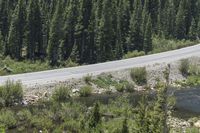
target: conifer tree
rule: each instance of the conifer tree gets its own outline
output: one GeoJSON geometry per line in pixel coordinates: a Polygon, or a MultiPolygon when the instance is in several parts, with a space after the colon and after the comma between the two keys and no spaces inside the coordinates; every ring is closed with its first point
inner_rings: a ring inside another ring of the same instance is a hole
{"type": "Polygon", "coordinates": [[[14,9],[14,13],[12,17],[12,20],[9,32],[8,40],[9,52],[9,56],[10,54],[12,58],[20,59],[22,56],[22,50],[24,37],[24,33],[25,17],[25,11],[23,0],[19,0],[15,10],[14,9]]]}
{"type": "Polygon", "coordinates": [[[49,39],[48,48],[48,58],[50,65],[57,65],[59,60],[59,48],[60,42],[62,35],[61,30],[62,32],[62,26],[61,28],[62,19],[61,21],[62,15],[62,10],[60,1],[58,1],[57,4],[56,10],[53,16],[52,22],[51,23],[49,37],[50,35],[49,39]]]}
{"type": "Polygon", "coordinates": [[[4,53],[4,44],[3,37],[0,31],[0,55],[3,55],[4,53]]]}
{"type": "Polygon", "coordinates": [[[178,10],[178,12],[176,16],[176,38],[178,39],[182,39],[186,38],[186,23],[185,19],[186,21],[186,16],[185,12],[186,12],[185,8],[186,0],[181,0],[178,10]]]}
{"type": "Polygon", "coordinates": [[[115,46],[115,38],[113,26],[113,14],[112,10],[113,10],[112,0],[105,0],[103,1],[102,18],[100,20],[100,27],[98,37],[99,44],[98,44],[100,48],[99,51],[100,49],[98,56],[99,56],[99,60],[100,62],[105,61],[112,60],[114,56],[113,49],[114,44],[115,46]]]}
{"type": "Polygon", "coordinates": [[[168,93],[167,85],[163,83],[158,83],[157,87],[158,87],[159,90],[157,96],[157,100],[155,104],[154,109],[152,116],[151,122],[152,128],[152,132],[156,133],[160,133],[161,132],[166,133],[168,132],[167,121],[168,104],[168,96],[167,91],[168,93]]]}
{"type": "Polygon", "coordinates": [[[7,55],[8,55],[9,50],[6,41],[7,43],[7,39],[9,28],[9,5],[8,0],[1,0],[0,3],[0,29],[3,39],[5,45],[5,49],[4,54],[7,55]]]}
{"type": "Polygon", "coordinates": [[[199,40],[200,38],[200,18],[198,23],[197,34],[199,40]]]}
{"type": "Polygon", "coordinates": [[[95,105],[90,118],[89,125],[90,128],[95,128],[101,121],[100,108],[99,103],[95,103],[95,105]]]}
{"type": "Polygon", "coordinates": [[[194,18],[192,18],[192,22],[189,33],[189,38],[192,40],[196,40],[197,38],[197,25],[194,18]]]}
{"type": "Polygon", "coordinates": [[[121,133],[129,133],[128,125],[127,120],[127,118],[125,118],[123,122],[122,130],[121,133]]]}
{"type": "Polygon", "coordinates": [[[71,56],[72,50],[76,47],[77,50],[77,46],[74,46],[75,44],[75,36],[77,20],[78,13],[77,10],[78,10],[77,5],[77,0],[70,0],[67,8],[66,9],[66,18],[64,26],[64,38],[63,42],[61,46],[61,52],[62,60],[66,60],[67,59],[71,56]]]}
{"type": "Polygon", "coordinates": [[[151,51],[152,51],[153,48],[152,43],[152,25],[151,18],[149,15],[148,20],[148,22],[146,24],[144,36],[144,42],[143,46],[144,44],[144,49],[145,53],[147,53],[151,51]]]}
{"type": "Polygon", "coordinates": [[[128,38],[128,43],[129,51],[138,50],[140,51],[143,50],[143,36],[141,28],[142,18],[141,16],[142,10],[141,0],[136,0],[135,3],[133,14],[131,15],[130,24],[130,30],[128,38]]]}
{"type": "Polygon", "coordinates": [[[27,49],[27,58],[33,60],[31,59],[35,59],[36,55],[40,55],[40,53],[42,49],[42,25],[41,14],[40,9],[38,3],[39,3],[38,0],[30,0],[29,6],[28,9],[27,23],[27,27],[26,31],[27,31],[26,37],[27,49]]]}

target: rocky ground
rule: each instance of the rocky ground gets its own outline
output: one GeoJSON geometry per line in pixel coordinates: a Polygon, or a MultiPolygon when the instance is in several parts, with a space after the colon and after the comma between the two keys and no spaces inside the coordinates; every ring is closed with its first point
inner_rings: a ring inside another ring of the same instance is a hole
{"type": "MultiPolygon", "coordinates": [[[[186,79],[185,78],[181,73],[179,69],[180,63],[180,61],[175,61],[177,62],[172,62],[168,64],[164,63],[160,64],[156,64],[145,66],[147,71],[147,86],[153,89],[158,81],[166,82],[165,77],[166,67],[169,71],[169,81],[171,85],[176,86],[175,82],[179,81],[183,81],[186,79]]],[[[80,79],[73,79],[67,80],[64,82],[60,82],[56,84],[52,84],[40,86],[35,85],[37,86],[30,88],[28,88],[24,87],[25,100],[34,101],[34,99],[37,100],[43,97],[46,97],[51,96],[52,92],[57,88],[62,85],[67,86],[74,93],[75,93],[79,92],[80,88],[86,85],[87,85],[84,80],[85,77],[84,77],[80,79]]],[[[134,89],[139,91],[144,90],[144,86],[137,86],[133,81],[131,78],[130,73],[131,69],[125,69],[127,70],[108,72],[110,73],[103,73],[99,75],[95,76],[89,75],[94,79],[98,77],[99,76],[103,76],[101,77],[112,75],[112,79],[116,81],[123,80],[125,80],[136,85],[134,89]]],[[[105,92],[107,90],[104,88],[100,88],[94,84],[91,84],[93,89],[93,93],[96,93],[100,94],[105,92]]],[[[191,57],[193,58],[189,58],[190,64],[195,64],[200,65],[200,58],[198,57],[191,57]]],[[[110,86],[111,93],[112,92],[116,92],[116,90],[114,87],[110,86]]]]}

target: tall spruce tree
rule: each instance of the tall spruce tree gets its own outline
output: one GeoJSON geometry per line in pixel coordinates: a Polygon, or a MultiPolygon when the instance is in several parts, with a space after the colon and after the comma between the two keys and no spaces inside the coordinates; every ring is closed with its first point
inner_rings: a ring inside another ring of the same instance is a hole
{"type": "Polygon", "coordinates": [[[43,43],[42,38],[42,24],[40,8],[38,4],[39,3],[38,0],[30,0],[29,6],[28,9],[27,23],[27,27],[26,31],[27,31],[26,37],[27,49],[27,58],[33,60],[31,59],[35,59],[38,55],[39,57],[41,53],[39,53],[43,50],[42,43],[43,43]]]}
{"type": "Polygon", "coordinates": [[[145,53],[147,53],[151,51],[152,51],[153,48],[152,43],[152,25],[151,18],[149,15],[148,20],[148,22],[146,24],[144,36],[144,42],[143,46],[144,44],[144,49],[145,53]]]}
{"type": "Polygon", "coordinates": [[[129,51],[137,50],[142,51],[143,49],[143,37],[141,25],[142,23],[142,7],[141,0],[136,0],[135,3],[134,10],[131,16],[130,23],[130,30],[129,35],[127,40],[128,42],[128,47],[129,51]]]}
{"type": "Polygon", "coordinates": [[[99,103],[95,103],[95,105],[90,118],[89,123],[89,127],[91,128],[95,128],[101,121],[100,107],[99,103]]]}
{"type": "Polygon", "coordinates": [[[66,18],[64,26],[64,37],[63,42],[61,46],[61,52],[62,60],[66,60],[67,59],[71,56],[73,56],[72,53],[73,48],[78,46],[74,46],[75,44],[75,36],[77,20],[78,13],[77,10],[78,10],[77,5],[77,0],[70,0],[67,8],[66,9],[66,18]]]}
{"type": "Polygon", "coordinates": [[[61,17],[62,19],[62,13],[61,2],[59,1],[58,0],[57,4],[55,13],[54,13],[50,28],[49,38],[48,49],[48,58],[50,65],[57,65],[59,60],[59,47],[61,42],[60,42],[62,38],[62,27],[61,25],[62,21],[61,17]]]}
{"type": "Polygon", "coordinates": [[[187,4],[186,0],[181,0],[178,10],[178,12],[176,16],[176,38],[178,39],[182,39],[186,38],[186,14],[185,5],[187,4]]]}
{"type": "Polygon", "coordinates": [[[4,53],[4,42],[3,37],[1,33],[1,30],[0,32],[0,55],[3,55],[4,53]]]}
{"type": "Polygon", "coordinates": [[[10,1],[6,0],[0,0],[0,29],[3,39],[5,45],[5,49],[4,54],[7,55],[8,55],[9,49],[6,42],[7,42],[7,38],[9,30],[9,4],[8,2],[10,1]]]}
{"type": "Polygon", "coordinates": [[[12,18],[12,20],[9,32],[8,40],[9,52],[8,54],[13,58],[20,59],[22,56],[22,50],[24,38],[24,33],[25,17],[25,10],[23,0],[19,0],[17,5],[14,11],[12,18]]]}
{"type": "Polygon", "coordinates": [[[198,23],[197,34],[199,40],[200,38],[200,18],[198,23]]]}
{"type": "Polygon", "coordinates": [[[99,47],[100,47],[98,53],[100,53],[96,56],[98,56],[98,60],[101,62],[105,61],[112,60],[114,56],[114,52],[113,47],[115,44],[115,38],[113,26],[113,14],[112,10],[113,10],[112,0],[104,0],[103,3],[102,14],[101,14],[102,16],[100,20],[100,27],[98,35],[99,47]]]}
{"type": "Polygon", "coordinates": [[[192,23],[190,27],[189,36],[190,39],[192,40],[196,40],[197,38],[197,25],[194,18],[192,18],[192,23]]]}

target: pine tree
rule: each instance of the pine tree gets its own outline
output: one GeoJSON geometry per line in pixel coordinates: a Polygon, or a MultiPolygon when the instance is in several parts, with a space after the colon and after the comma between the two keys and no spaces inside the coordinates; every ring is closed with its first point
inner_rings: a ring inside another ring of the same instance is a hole
{"type": "Polygon", "coordinates": [[[51,21],[50,31],[49,35],[50,35],[49,39],[48,48],[48,58],[50,65],[57,65],[59,60],[59,48],[60,42],[62,35],[62,31],[61,33],[62,29],[61,25],[62,21],[61,19],[62,17],[62,10],[60,1],[58,1],[57,4],[56,10],[53,16],[52,23],[51,21]]]}
{"type": "Polygon", "coordinates": [[[194,18],[192,18],[192,22],[189,33],[189,38],[192,40],[196,40],[197,38],[197,25],[194,18]]]}
{"type": "Polygon", "coordinates": [[[128,125],[127,120],[127,118],[125,118],[123,122],[122,130],[121,133],[129,133],[128,125]]]}
{"type": "Polygon", "coordinates": [[[185,8],[186,0],[181,0],[178,10],[178,12],[176,16],[176,38],[178,39],[182,39],[186,38],[186,17],[185,12],[186,12],[185,8]]]}
{"type": "Polygon", "coordinates": [[[200,39],[200,19],[199,19],[197,31],[198,39],[200,39]]]}
{"type": "Polygon", "coordinates": [[[97,55],[100,62],[105,61],[112,60],[114,56],[113,46],[115,45],[115,38],[113,26],[113,14],[112,10],[113,10],[112,0],[105,0],[103,1],[102,18],[100,20],[100,24],[98,38],[99,44],[98,44],[100,48],[98,52],[100,53],[97,55]]]}
{"type": "Polygon", "coordinates": [[[151,125],[152,125],[151,129],[152,127],[152,132],[156,133],[160,133],[161,132],[166,133],[168,132],[167,121],[168,104],[168,93],[167,95],[168,90],[166,84],[162,83],[158,83],[157,87],[159,91],[158,92],[157,96],[157,100],[155,104],[153,113],[152,114],[151,125]]]}
{"type": "Polygon", "coordinates": [[[76,51],[77,50],[77,46],[74,46],[75,44],[75,38],[76,26],[78,13],[77,10],[78,10],[77,5],[77,0],[70,0],[67,8],[66,9],[66,16],[65,14],[66,18],[64,28],[64,37],[63,44],[61,46],[61,52],[62,60],[67,60],[70,56],[74,56],[72,55],[70,54],[72,54],[72,50],[76,47],[76,51]]]}
{"type": "Polygon", "coordinates": [[[9,29],[9,5],[8,0],[1,0],[0,3],[0,29],[3,39],[5,45],[5,49],[4,54],[7,55],[8,55],[9,50],[6,42],[7,40],[8,33],[9,29]]]}
{"type": "Polygon", "coordinates": [[[117,16],[118,17],[120,17],[118,21],[118,25],[120,26],[121,34],[120,32],[121,36],[120,39],[122,44],[121,44],[123,47],[123,52],[126,53],[128,52],[128,48],[126,40],[129,34],[130,16],[131,12],[130,7],[130,1],[128,0],[119,0],[118,8],[118,12],[119,12],[117,16]]]}
{"type": "Polygon", "coordinates": [[[28,9],[27,26],[27,30],[26,28],[27,34],[26,33],[27,53],[27,58],[32,60],[36,58],[36,56],[40,56],[41,53],[39,52],[43,51],[43,49],[42,42],[43,44],[42,37],[42,24],[40,8],[38,4],[39,3],[38,0],[30,0],[29,6],[28,9]]]}
{"type": "Polygon", "coordinates": [[[143,46],[144,44],[144,49],[145,53],[147,53],[151,51],[152,51],[153,48],[152,43],[152,27],[151,18],[149,15],[148,20],[148,22],[146,24],[144,36],[144,42],[143,46]]]}
{"type": "Polygon", "coordinates": [[[24,33],[25,17],[25,11],[23,0],[19,0],[13,15],[12,18],[12,20],[9,32],[8,40],[9,52],[9,56],[10,54],[12,58],[20,59],[22,56],[22,50],[24,37],[24,33]]]}
{"type": "Polygon", "coordinates": [[[136,0],[135,3],[135,5],[133,13],[131,16],[130,23],[130,30],[128,38],[128,47],[129,51],[138,50],[140,51],[143,50],[143,37],[141,25],[142,23],[142,16],[141,18],[142,8],[141,2],[140,0],[136,0]]]}
{"type": "Polygon", "coordinates": [[[1,30],[0,32],[0,55],[3,55],[4,53],[4,44],[3,37],[1,33],[1,30]]]}
{"type": "Polygon", "coordinates": [[[100,108],[99,103],[95,103],[95,105],[92,113],[90,118],[89,125],[90,128],[95,128],[101,121],[100,108]]]}

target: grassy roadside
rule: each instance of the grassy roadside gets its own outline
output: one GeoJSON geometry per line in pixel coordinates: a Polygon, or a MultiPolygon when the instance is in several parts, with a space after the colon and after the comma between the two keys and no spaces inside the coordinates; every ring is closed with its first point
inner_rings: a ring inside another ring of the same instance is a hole
{"type": "MultiPolygon", "coordinates": [[[[59,68],[63,68],[76,66],[79,65],[75,63],[70,60],[69,60],[65,62],[61,65],[57,67],[52,67],[45,61],[30,61],[26,60],[20,61],[16,61],[12,59],[9,57],[4,57],[0,56],[0,76],[13,74],[17,74],[24,73],[41,71],[45,70],[49,70],[59,68]]],[[[162,52],[171,50],[178,49],[184,47],[190,46],[198,43],[198,41],[194,41],[194,42],[187,40],[171,40],[161,39],[157,37],[154,37],[153,40],[153,51],[148,54],[150,54],[162,52]]],[[[124,59],[136,57],[145,55],[146,54],[142,51],[134,51],[128,53],[123,56],[124,59]]]]}

